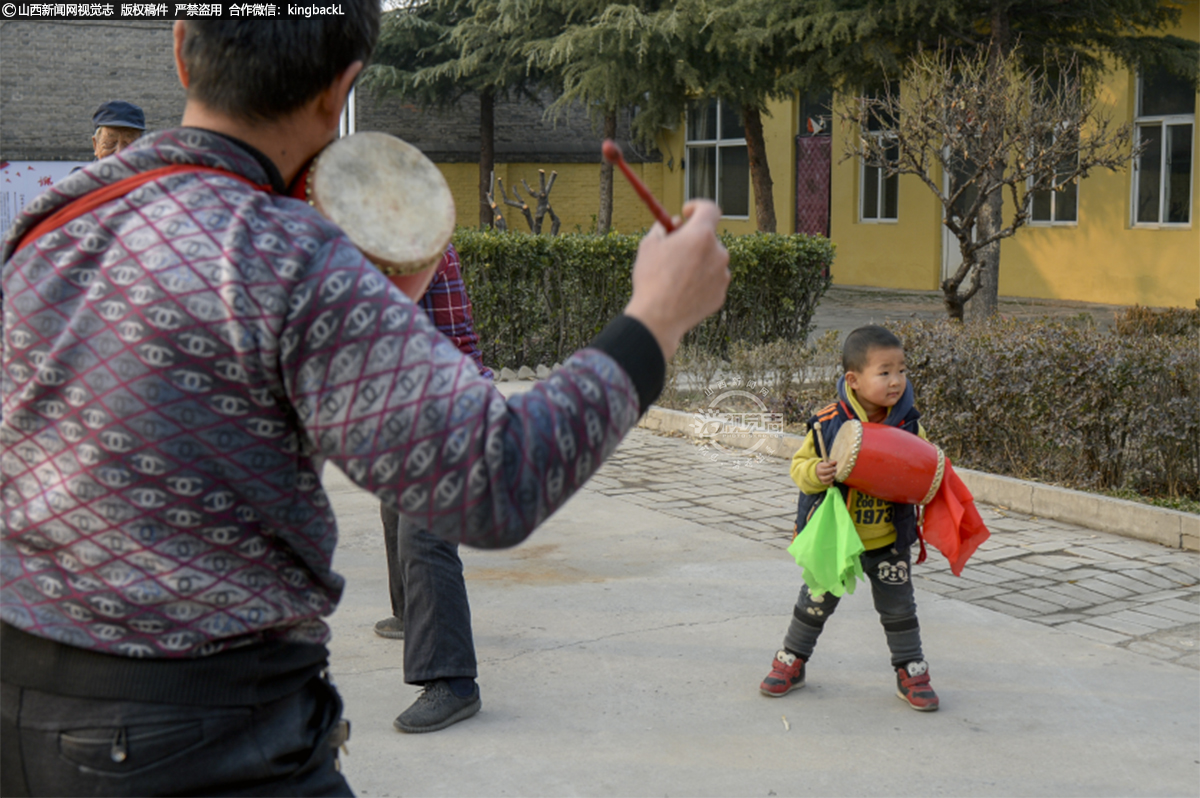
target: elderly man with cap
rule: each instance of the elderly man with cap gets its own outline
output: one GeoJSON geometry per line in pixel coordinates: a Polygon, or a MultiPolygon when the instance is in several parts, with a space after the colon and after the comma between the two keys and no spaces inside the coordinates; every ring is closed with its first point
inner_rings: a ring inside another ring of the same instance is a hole
{"type": "Polygon", "coordinates": [[[143,109],[127,101],[115,100],[101,104],[93,117],[94,132],[92,138],[94,153],[97,160],[119,152],[141,136],[146,129],[143,109]]]}

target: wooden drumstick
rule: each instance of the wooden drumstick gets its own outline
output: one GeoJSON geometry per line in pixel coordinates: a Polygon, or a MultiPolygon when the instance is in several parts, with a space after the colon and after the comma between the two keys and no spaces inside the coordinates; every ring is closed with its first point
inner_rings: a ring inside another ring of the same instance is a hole
{"type": "Polygon", "coordinates": [[[619,146],[612,139],[606,139],[602,145],[602,153],[604,160],[617,166],[623,173],[638,195],[648,207],[658,222],[663,226],[668,234],[677,229],[670,216],[646,186],[631,170],[625,160],[619,146]]]}
{"type": "Polygon", "coordinates": [[[828,454],[826,450],[826,446],[821,433],[821,426],[819,421],[814,421],[814,435],[817,439],[822,461],[828,461],[828,454]]]}

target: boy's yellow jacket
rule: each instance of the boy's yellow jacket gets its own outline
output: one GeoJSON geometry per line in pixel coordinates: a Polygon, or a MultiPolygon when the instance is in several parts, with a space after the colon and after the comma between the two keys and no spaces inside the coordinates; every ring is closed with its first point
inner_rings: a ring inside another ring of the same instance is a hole
{"type": "MultiPolygon", "coordinates": [[[[846,501],[847,508],[866,550],[878,549],[895,542],[897,535],[893,521],[894,507],[891,503],[851,488],[846,501]]],[[[790,469],[792,479],[804,493],[812,495],[824,492],[828,488],[816,477],[816,467],[821,458],[811,429],[802,446],[793,457],[790,469]]],[[[867,414],[860,405],[852,389],[845,387],[844,393],[850,407],[858,419],[864,422],[868,421],[867,414]]],[[[918,423],[918,436],[927,440],[925,429],[918,423]]]]}

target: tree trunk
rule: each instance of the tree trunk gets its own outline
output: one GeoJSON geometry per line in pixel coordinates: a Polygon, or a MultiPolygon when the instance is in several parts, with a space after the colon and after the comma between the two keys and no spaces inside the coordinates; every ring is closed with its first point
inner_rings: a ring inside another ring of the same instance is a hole
{"type": "MultiPolygon", "coordinates": [[[[597,220],[597,234],[602,235],[607,234],[611,228],[613,207],[613,179],[614,169],[613,165],[602,159],[602,164],[600,172],[600,202],[597,220]]],[[[615,109],[611,109],[605,113],[604,124],[604,139],[615,139],[617,126],[617,115],[615,109]]]]}
{"type": "Polygon", "coordinates": [[[761,115],[760,110],[743,107],[742,111],[752,184],[755,202],[757,229],[762,232],[775,233],[777,226],[773,198],[773,184],[765,151],[761,115]]]}
{"type": "MultiPolygon", "coordinates": [[[[966,304],[964,317],[967,322],[985,321],[996,313],[998,305],[998,276],[1000,264],[1000,241],[996,241],[979,251],[977,268],[981,270],[978,291],[966,304]]],[[[994,166],[984,185],[996,188],[987,198],[980,210],[978,219],[979,237],[985,239],[993,235],[1002,228],[1004,196],[1002,192],[1005,164],[994,166]]],[[[1008,53],[1011,34],[1009,22],[1003,0],[996,0],[993,4],[991,24],[991,40],[989,46],[989,80],[998,82],[1001,78],[998,73],[1003,67],[1003,57],[1008,53]]]]}
{"type": "Polygon", "coordinates": [[[494,169],[494,93],[490,90],[486,90],[480,96],[480,143],[479,188],[480,207],[479,212],[480,229],[492,228],[494,216],[488,196],[491,190],[491,180],[494,169]]]}

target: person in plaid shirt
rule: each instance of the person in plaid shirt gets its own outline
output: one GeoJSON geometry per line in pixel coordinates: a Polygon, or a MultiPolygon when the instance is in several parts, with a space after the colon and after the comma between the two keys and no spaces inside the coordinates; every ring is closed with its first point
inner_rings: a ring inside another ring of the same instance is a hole
{"type": "Polygon", "coordinates": [[[461,265],[457,251],[452,244],[448,248],[426,292],[417,304],[435,324],[440,332],[446,336],[465,354],[473,360],[485,378],[494,379],[493,371],[484,365],[478,346],[478,337],[474,330],[471,302],[461,275],[461,265]]]}
{"type": "MultiPolygon", "coordinates": [[[[381,504],[392,614],[375,625],[375,632],[386,639],[405,639],[404,660],[405,682],[425,687],[415,703],[393,722],[397,730],[413,733],[437,731],[474,715],[481,707],[468,599],[457,544],[450,543],[400,515],[387,504],[381,504]]],[[[426,292],[417,303],[440,331],[474,362],[482,376],[494,380],[494,373],[484,365],[473,323],[471,303],[462,278],[458,253],[450,244],[426,292]]]]}

